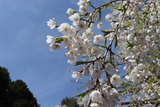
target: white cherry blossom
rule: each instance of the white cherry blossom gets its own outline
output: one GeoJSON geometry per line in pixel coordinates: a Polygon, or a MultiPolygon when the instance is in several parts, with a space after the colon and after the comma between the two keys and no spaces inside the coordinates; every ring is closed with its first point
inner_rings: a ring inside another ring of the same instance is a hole
{"type": "Polygon", "coordinates": [[[86,83],[85,87],[87,87],[87,89],[92,89],[94,87],[95,83],[93,80],[93,78],[89,78],[91,79],[86,83]]]}
{"type": "Polygon", "coordinates": [[[102,74],[102,71],[98,69],[93,69],[91,73],[93,79],[100,79],[100,75],[102,74]]]}
{"type": "Polygon", "coordinates": [[[56,22],[54,17],[52,20],[51,18],[48,22],[47,20],[47,24],[50,28],[51,29],[55,28],[56,26],[56,22]]]}
{"type": "Polygon", "coordinates": [[[107,21],[111,21],[113,19],[113,15],[110,13],[111,14],[107,14],[105,17],[106,22],[107,21]]]}
{"type": "Polygon", "coordinates": [[[83,73],[83,76],[88,76],[90,74],[89,67],[83,66],[82,65],[81,70],[83,71],[82,75],[83,73]]]}
{"type": "Polygon", "coordinates": [[[66,35],[70,33],[71,31],[71,26],[67,23],[63,23],[57,28],[59,32],[60,32],[64,35],[66,35]]]}
{"type": "Polygon", "coordinates": [[[66,53],[65,54],[68,58],[68,63],[72,64],[76,61],[78,56],[77,55],[76,51],[74,50],[70,50],[66,53]]]}
{"type": "Polygon", "coordinates": [[[83,14],[86,14],[88,12],[88,8],[85,6],[81,5],[79,8],[79,12],[83,14]]]}
{"type": "Polygon", "coordinates": [[[72,45],[72,39],[70,37],[66,36],[62,36],[64,41],[65,47],[70,46],[68,45],[72,45]]]}
{"type": "Polygon", "coordinates": [[[100,91],[96,90],[92,91],[90,94],[90,98],[92,102],[95,102],[101,104],[103,103],[103,99],[100,91]]]}
{"type": "Polygon", "coordinates": [[[102,22],[98,22],[97,27],[98,29],[102,29],[103,27],[103,23],[102,22]]]}
{"type": "Polygon", "coordinates": [[[86,6],[87,5],[86,2],[88,1],[84,0],[79,0],[79,2],[77,2],[77,5],[80,6],[86,6]]]}
{"type": "Polygon", "coordinates": [[[54,45],[55,41],[55,38],[53,36],[47,35],[47,39],[46,42],[49,43],[53,43],[54,45]]]}
{"type": "MultiPolygon", "coordinates": [[[[91,53],[92,54],[97,55],[102,52],[101,51],[98,47],[97,47],[92,47],[90,51],[91,53]]],[[[88,47],[88,49],[89,49],[89,48],[88,47]]]]}
{"type": "Polygon", "coordinates": [[[97,35],[94,37],[94,41],[92,41],[96,44],[100,44],[104,42],[105,41],[105,37],[102,35],[97,35]]]}
{"type": "Polygon", "coordinates": [[[122,83],[121,78],[121,77],[115,74],[111,77],[111,80],[110,80],[113,85],[120,85],[122,83]]]}
{"type": "Polygon", "coordinates": [[[92,47],[92,43],[87,39],[85,39],[84,38],[83,43],[87,50],[88,47],[92,48],[90,47],[92,47]]]}
{"type": "Polygon", "coordinates": [[[50,49],[51,51],[56,50],[62,50],[62,48],[59,43],[54,43],[50,44],[50,49]]]}
{"type": "Polygon", "coordinates": [[[91,28],[90,28],[86,29],[86,31],[82,34],[82,38],[85,39],[89,39],[90,40],[94,35],[94,33],[93,33],[91,28]]]}
{"type": "Polygon", "coordinates": [[[72,78],[75,78],[77,83],[79,81],[80,81],[82,77],[82,73],[78,72],[79,71],[74,71],[72,74],[72,78]]]}
{"type": "Polygon", "coordinates": [[[89,106],[94,107],[99,107],[101,106],[97,103],[91,103],[91,105],[89,106]]]}
{"type": "Polygon", "coordinates": [[[79,21],[77,25],[77,30],[78,28],[79,33],[82,33],[86,31],[88,27],[86,24],[87,23],[83,21],[79,21]]]}
{"type": "Polygon", "coordinates": [[[74,14],[74,10],[70,8],[68,8],[66,13],[70,15],[74,14]]]}
{"type": "Polygon", "coordinates": [[[76,14],[69,16],[69,21],[70,19],[73,23],[73,25],[77,25],[80,19],[80,17],[78,13],[74,13],[76,14]]]}

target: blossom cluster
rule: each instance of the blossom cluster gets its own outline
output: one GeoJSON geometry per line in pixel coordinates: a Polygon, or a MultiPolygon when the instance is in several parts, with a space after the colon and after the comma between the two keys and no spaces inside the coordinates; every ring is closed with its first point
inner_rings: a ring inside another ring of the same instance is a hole
{"type": "Polygon", "coordinates": [[[55,18],[48,20],[47,25],[52,29],[56,28],[64,36],[60,37],[55,37],[48,35],[46,42],[50,44],[50,50],[62,50],[61,42],[65,43],[64,44],[64,48],[68,50],[65,54],[66,57],[68,57],[68,63],[73,64],[80,67],[72,72],[72,77],[76,79],[76,83],[82,80],[83,76],[88,76],[89,80],[86,82],[85,86],[87,90],[80,94],[75,96],[81,98],[79,104],[85,107],[91,106],[92,107],[114,107],[124,99],[120,99],[119,95],[121,92],[127,95],[127,92],[132,92],[134,89],[134,95],[132,94],[130,100],[141,99],[139,105],[146,105],[142,102],[147,100],[146,104],[150,104],[149,99],[157,96],[156,94],[160,95],[160,88],[159,84],[160,77],[159,73],[160,67],[160,13],[160,0],[119,0],[107,1],[103,4],[96,8],[89,0],[80,0],[77,4],[79,7],[78,12],[70,8],[67,9],[68,18],[73,24],[64,23],[57,25],[55,18]],[[103,30],[103,26],[106,21],[110,21],[112,28],[103,30]],[[101,17],[102,10],[105,10],[110,8],[111,12],[106,14],[104,18],[101,17]],[[96,24],[97,29],[101,29],[101,33],[98,34],[94,33],[95,25],[96,24]],[[122,72],[126,72],[124,76],[122,76],[122,72]],[[121,69],[121,66],[124,66],[124,70],[121,69]],[[93,11],[89,11],[90,7],[93,11]],[[78,61],[81,59],[83,61],[78,61]]]}

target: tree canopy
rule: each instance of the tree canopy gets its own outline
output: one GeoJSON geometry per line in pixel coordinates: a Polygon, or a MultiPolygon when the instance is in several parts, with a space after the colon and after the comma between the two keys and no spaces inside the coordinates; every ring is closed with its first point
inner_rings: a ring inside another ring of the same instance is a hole
{"type": "Polygon", "coordinates": [[[2,67],[0,67],[0,86],[1,84],[0,89],[0,107],[39,107],[39,103],[38,105],[37,100],[30,91],[27,87],[26,83],[21,80],[11,81],[8,70],[6,68],[2,67]]]}
{"type": "Polygon", "coordinates": [[[79,105],[77,103],[77,99],[73,97],[69,97],[71,98],[68,97],[64,98],[61,102],[61,106],[66,105],[68,107],[79,107],[79,105]]]}

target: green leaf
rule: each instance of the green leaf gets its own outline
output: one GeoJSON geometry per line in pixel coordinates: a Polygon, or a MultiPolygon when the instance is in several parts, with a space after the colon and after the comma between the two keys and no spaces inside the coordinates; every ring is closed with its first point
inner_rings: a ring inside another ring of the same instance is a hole
{"type": "Polygon", "coordinates": [[[94,13],[98,14],[99,13],[99,9],[98,9],[94,11],[96,12],[94,13]]]}
{"type": "Polygon", "coordinates": [[[87,3],[87,5],[88,5],[94,8],[95,8],[89,0],[87,3]]]}
{"type": "Polygon", "coordinates": [[[80,100],[92,89],[88,90],[87,90],[79,94],[74,96],[75,97],[79,97],[80,99],[78,100],[80,100]]]}
{"type": "Polygon", "coordinates": [[[101,47],[107,49],[108,47],[102,45],[94,44],[95,45],[99,47],[101,47]]]}
{"type": "Polygon", "coordinates": [[[114,67],[114,64],[112,60],[114,58],[110,58],[107,62],[107,63],[111,63],[114,67]]]}
{"type": "Polygon", "coordinates": [[[143,12],[142,14],[145,16],[146,16],[150,13],[148,12],[143,12]]]}
{"type": "Polygon", "coordinates": [[[155,84],[158,86],[160,86],[160,81],[155,84]]]}
{"type": "Polygon", "coordinates": [[[98,13],[98,22],[102,21],[101,20],[101,9],[97,9],[99,10],[98,13]]]}
{"type": "Polygon", "coordinates": [[[160,59],[160,55],[158,55],[156,56],[154,57],[160,59]]]}
{"type": "Polygon", "coordinates": [[[85,64],[90,63],[90,61],[76,61],[75,65],[74,66],[85,64]]]}
{"type": "Polygon", "coordinates": [[[116,21],[112,20],[113,23],[119,22],[120,21],[116,21]]]}
{"type": "Polygon", "coordinates": [[[138,30],[142,29],[142,25],[140,25],[134,30],[138,30]]]}
{"type": "Polygon", "coordinates": [[[131,70],[129,70],[124,76],[123,74],[124,77],[129,75],[131,72],[131,70]]]}
{"type": "Polygon", "coordinates": [[[89,28],[92,22],[89,22],[88,26],[89,28]]]}
{"type": "Polygon", "coordinates": [[[152,83],[157,80],[155,79],[157,78],[153,77],[149,79],[149,82],[152,83]]]}
{"type": "Polygon", "coordinates": [[[127,82],[122,82],[121,85],[125,87],[131,86],[133,84],[129,84],[128,80],[127,82]]]}
{"type": "Polygon", "coordinates": [[[107,31],[101,30],[104,34],[104,36],[105,36],[112,32],[111,30],[105,30],[107,31]]]}
{"type": "Polygon", "coordinates": [[[104,5],[103,9],[107,9],[110,4],[109,2],[108,4],[104,5]]]}
{"type": "Polygon", "coordinates": [[[142,20],[140,16],[138,14],[136,15],[138,19],[142,20]]]}
{"type": "Polygon", "coordinates": [[[115,39],[115,43],[114,48],[116,48],[118,44],[117,36],[115,35],[116,36],[115,39]]]}
{"type": "Polygon", "coordinates": [[[128,45],[127,43],[127,49],[129,47],[133,48],[135,46],[133,44],[128,41],[127,40],[128,45]]]}
{"type": "Polygon", "coordinates": [[[74,12],[70,10],[69,13],[70,15],[74,15],[74,12]]]}
{"type": "Polygon", "coordinates": [[[55,43],[62,43],[60,42],[64,41],[62,37],[58,38],[57,37],[55,43]]]}
{"type": "Polygon", "coordinates": [[[87,90],[79,94],[74,96],[75,97],[84,97],[86,94],[87,93],[91,90],[87,90]]]}
{"type": "Polygon", "coordinates": [[[115,9],[123,12],[125,9],[125,5],[121,5],[114,8],[115,9]]]}
{"type": "Polygon", "coordinates": [[[105,38],[105,42],[104,44],[106,47],[107,43],[107,38],[105,38]]]}
{"type": "Polygon", "coordinates": [[[101,20],[101,8],[97,9],[96,12],[95,10],[96,14],[98,14],[98,22],[102,21],[101,20]]]}
{"type": "Polygon", "coordinates": [[[123,5],[121,5],[116,7],[113,9],[117,9],[116,10],[123,7],[121,6],[123,5]]]}
{"type": "Polygon", "coordinates": [[[129,22],[122,27],[128,27],[132,24],[130,23],[132,22],[128,21],[129,22]]]}

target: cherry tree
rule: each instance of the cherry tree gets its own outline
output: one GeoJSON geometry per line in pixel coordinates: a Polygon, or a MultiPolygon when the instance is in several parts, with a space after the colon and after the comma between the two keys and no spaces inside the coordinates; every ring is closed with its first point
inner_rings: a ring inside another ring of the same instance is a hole
{"type": "Polygon", "coordinates": [[[89,77],[85,84],[86,90],[74,97],[79,97],[79,105],[86,107],[104,107],[127,106],[136,106],[151,107],[160,106],[160,38],[160,0],[107,0],[102,4],[98,6],[92,3],[92,0],[80,0],[77,2],[78,10],[73,10],[72,8],[68,8],[66,12],[68,15],[68,19],[72,22],[71,24],[67,23],[57,24],[55,18],[51,19],[47,21],[47,25],[52,29],[57,28],[55,29],[64,35],[61,37],[55,37],[48,35],[46,42],[49,43],[50,50],[62,50],[63,43],[66,50],[65,56],[68,58],[68,63],[78,67],[73,71],[71,75],[75,80],[77,82],[82,81],[84,77],[89,77]],[[111,28],[107,30],[104,26],[106,22],[110,22],[111,28]],[[99,31],[97,34],[97,29],[99,31]],[[105,16],[103,15],[105,12],[105,16]]]}

